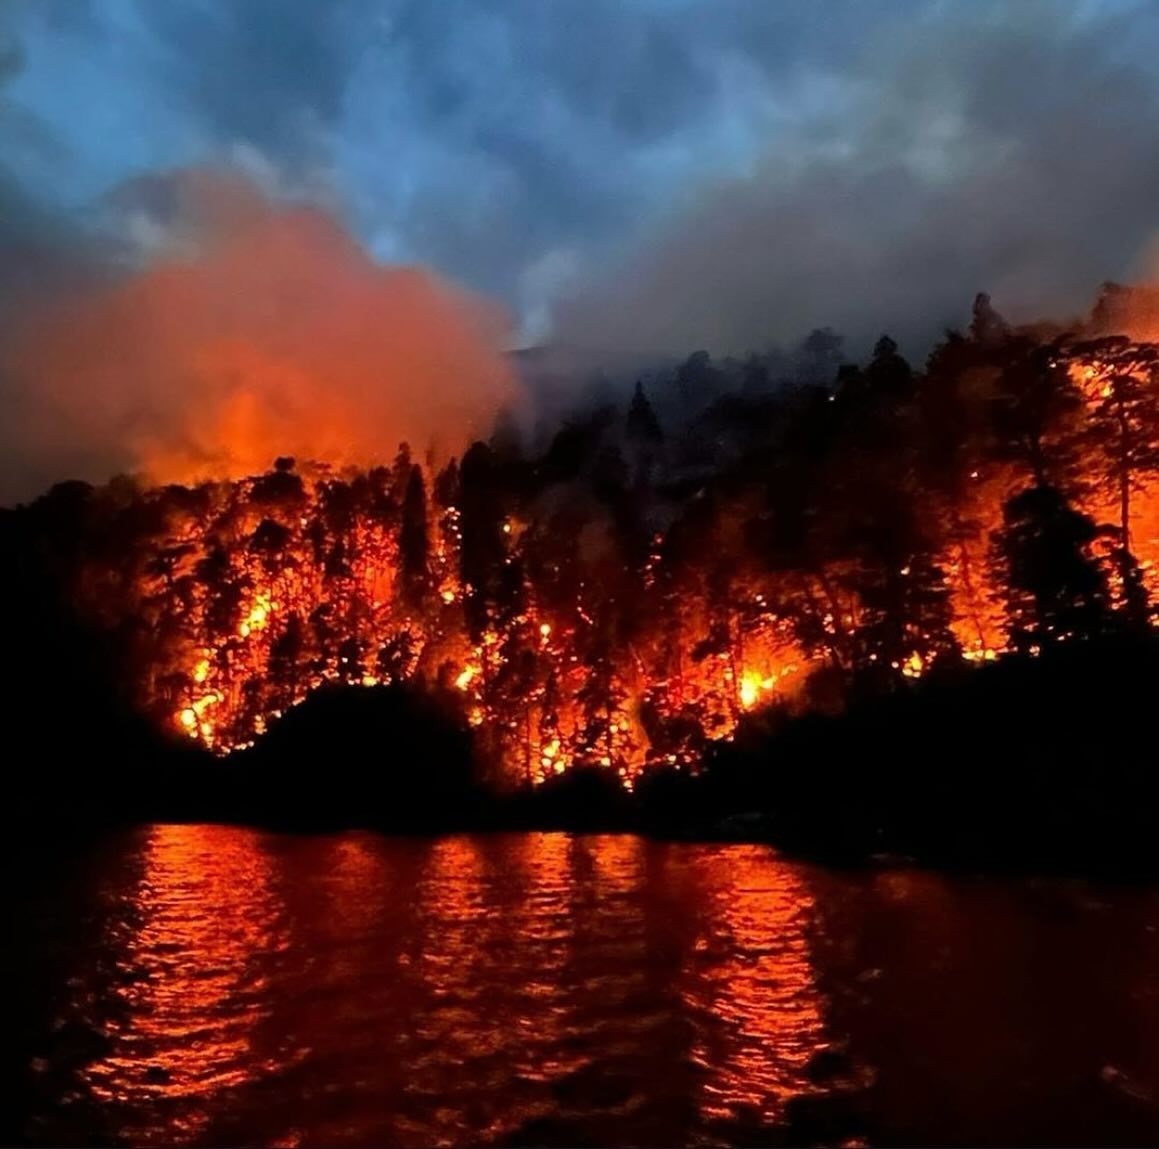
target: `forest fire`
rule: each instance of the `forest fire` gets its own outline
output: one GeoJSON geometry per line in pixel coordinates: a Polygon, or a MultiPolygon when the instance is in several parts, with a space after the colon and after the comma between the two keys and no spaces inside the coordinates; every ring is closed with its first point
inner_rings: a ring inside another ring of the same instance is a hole
{"type": "Polygon", "coordinates": [[[405,682],[437,695],[472,728],[487,777],[498,786],[539,782],[582,764],[613,772],[628,786],[652,766],[696,767],[709,743],[728,739],[752,711],[838,707],[850,687],[892,690],[954,662],[980,664],[1119,626],[1149,626],[1159,544],[1159,347],[1119,337],[1044,339],[1003,325],[982,300],[969,335],[949,337],[917,375],[884,338],[867,368],[842,370],[834,387],[787,386],[738,407],[716,379],[697,414],[667,433],[641,388],[627,413],[603,412],[564,427],[539,454],[493,440],[435,470],[402,447],[391,464],[360,470],[281,458],[267,474],[195,485],[143,488],[120,481],[92,494],[86,505],[88,548],[72,589],[86,614],[114,633],[139,703],[155,720],[220,753],[250,744],[280,715],[327,681],[364,686],[405,682]],[[690,478],[686,458],[714,456],[690,478]]]}

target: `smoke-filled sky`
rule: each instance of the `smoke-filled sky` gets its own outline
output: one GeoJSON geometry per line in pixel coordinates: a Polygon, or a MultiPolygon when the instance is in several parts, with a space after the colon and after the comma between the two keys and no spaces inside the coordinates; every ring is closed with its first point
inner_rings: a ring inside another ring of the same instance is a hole
{"type": "MultiPolygon", "coordinates": [[[[1144,0],[462,0],[0,0],[0,316],[24,316],[31,298],[67,317],[102,293],[175,260],[212,262],[190,295],[201,306],[229,288],[210,278],[235,258],[220,245],[251,226],[284,231],[285,220],[310,218],[315,254],[344,282],[371,279],[372,263],[416,265],[510,311],[510,341],[545,340],[631,352],[737,351],[792,339],[823,323],[845,331],[855,352],[886,327],[917,357],[945,323],[961,321],[978,289],[1015,315],[1082,309],[1102,280],[1141,274],[1159,218],[1159,6],[1144,0]]],[[[134,459],[141,421],[127,384],[113,412],[63,398],[59,380],[46,407],[33,380],[39,364],[24,342],[19,362],[0,350],[4,437],[29,418],[46,444],[61,408],[134,459]]],[[[479,341],[483,305],[428,278],[422,280],[452,344],[479,341]]],[[[505,393],[496,368],[474,343],[463,376],[505,393]]],[[[62,459],[79,461],[93,454],[80,431],[62,459]]],[[[270,282],[310,271],[293,262],[269,269],[270,282]]],[[[415,276],[390,280],[411,308],[415,276]]],[[[114,345],[131,358],[132,332],[117,330],[114,345]]],[[[376,281],[374,307],[390,306],[388,289],[376,281]]],[[[202,314],[192,323],[200,338],[213,324],[202,314]]],[[[7,471],[28,469],[17,451],[7,471]]],[[[104,354],[99,338],[83,354],[104,354]]]]}

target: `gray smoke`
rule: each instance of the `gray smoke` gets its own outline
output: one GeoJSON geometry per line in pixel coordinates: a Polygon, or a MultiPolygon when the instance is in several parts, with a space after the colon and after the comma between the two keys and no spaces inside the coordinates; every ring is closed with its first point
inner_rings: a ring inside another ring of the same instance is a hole
{"type": "Polygon", "coordinates": [[[848,335],[850,350],[861,354],[886,329],[919,356],[946,325],[964,322],[975,292],[985,290],[1013,319],[1068,315],[1087,309],[1101,280],[1134,276],[1159,221],[1159,152],[1154,143],[1159,87],[1151,61],[1159,39],[1159,13],[1153,5],[1119,6],[1091,13],[1078,4],[1019,2],[911,8],[912,19],[868,37],[855,67],[836,79],[840,92],[826,112],[805,118],[771,144],[751,174],[704,189],[691,206],[556,304],[556,335],[574,344],[640,350],[705,347],[722,353],[792,341],[814,326],[828,324],[848,335]]]}

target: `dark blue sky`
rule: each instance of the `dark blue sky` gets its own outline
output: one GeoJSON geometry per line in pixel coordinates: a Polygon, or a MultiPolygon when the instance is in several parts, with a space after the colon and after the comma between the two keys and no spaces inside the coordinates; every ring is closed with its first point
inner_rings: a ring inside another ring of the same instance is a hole
{"type": "Polygon", "coordinates": [[[381,258],[424,262],[532,313],[565,274],[599,259],[657,223],[708,182],[744,172],[778,136],[781,124],[824,102],[831,72],[847,65],[868,25],[864,4],[765,4],[758,0],[688,3],[670,0],[171,0],[9,0],[9,32],[14,44],[2,149],[11,178],[40,203],[65,212],[82,212],[111,187],[140,174],[213,160],[241,166],[282,189],[327,195],[363,241],[381,258]]]}
{"type": "MultiPolygon", "coordinates": [[[[378,259],[421,263],[510,305],[525,333],[538,337],[554,314],[560,337],[617,346],[736,349],[829,321],[860,337],[886,322],[914,340],[959,312],[980,287],[1014,307],[1070,307],[1106,276],[1127,274],[1146,247],[1159,205],[1159,150],[1155,145],[1159,9],[1147,0],[968,0],[35,0],[0,0],[0,199],[5,229],[22,238],[93,225],[107,193],[140,176],[211,163],[238,167],[275,194],[325,202],[378,259]]],[[[134,244],[155,241],[172,221],[147,219],[149,203],[117,221],[134,244]]]]}

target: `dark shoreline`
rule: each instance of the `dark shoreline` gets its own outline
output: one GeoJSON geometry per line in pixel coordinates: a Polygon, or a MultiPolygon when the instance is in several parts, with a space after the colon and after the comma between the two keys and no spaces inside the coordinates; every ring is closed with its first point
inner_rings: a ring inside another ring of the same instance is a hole
{"type": "Polygon", "coordinates": [[[92,738],[42,714],[39,728],[73,743],[27,763],[11,803],[15,841],[153,822],[224,823],[292,833],[322,833],[353,829],[408,836],[501,832],[635,833],[662,840],[751,842],[769,845],[788,857],[842,869],[912,865],[961,874],[1062,875],[1123,882],[1159,880],[1159,765],[1150,718],[1159,677],[1159,640],[1149,637],[1065,645],[1038,658],[1010,656],[982,669],[952,667],[892,693],[865,689],[836,714],[765,712],[746,717],[732,742],[712,744],[694,769],[650,768],[628,794],[610,770],[578,766],[539,786],[499,790],[479,776],[469,731],[454,724],[427,699],[404,688],[326,687],[285,716],[251,749],[221,758],[125,721],[91,724],[92,738]]]}
{"type": "Polygon", "coordinates": [[[883,843],[876,849],[858,849],[841,842],[802,842],[797,835],[781,833],[770,818],[726,819],[717,822],[662,821],[634,809],[615,814],[591,811],[569,817],[540,817],[531,807],[533,802],[516,803],[498,801],[470,816],[403,820],[299,816],[247,817],[201,809],[179,813],[171,809],[141,810],[133,815],[93,818],[77,811],[18,811],[19,829],[8,841],[19,850],[31,842],[58,852],[64,838],[84,847],[114,835],[154,825],[216,825],[279,835],[310,837],[350,833],[432,840],[453,836],[558,833],[579,836],[627,835],[661,843],[699,845],[751,845],[768,847],[789,862],[840,872],[870,873],[917,869],[962,879],[1077,880],[1116,886],[1150,886],[1159,884],[1159,849],[1124,850],[1114,855],[1092,853],[1081,844],[1045,854],[1038,848],[1019,851],[970,849],[951,845],[922,853],[898,851],[883,843]]]}

